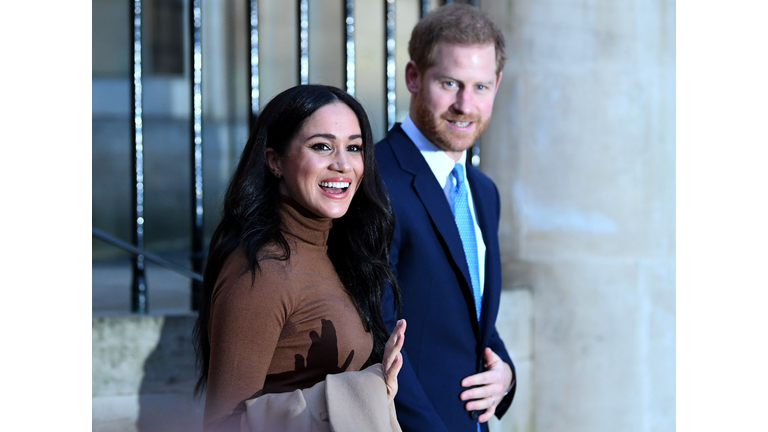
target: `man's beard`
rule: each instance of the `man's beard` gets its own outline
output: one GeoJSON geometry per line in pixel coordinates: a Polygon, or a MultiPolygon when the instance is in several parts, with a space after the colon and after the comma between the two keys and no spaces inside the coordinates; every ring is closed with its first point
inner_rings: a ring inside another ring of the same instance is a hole
{"type": "Polygon", "coordinates": [[[415,104],[415,109],[412,114],[417,120],[425,137],[443,151],[460,152],[469,149],[479,137],[488,125],[490,118],[483,119],[478,115],[473,115],[457,114],[446,112],[436,115],[423,100],[422,95],[416,95],[415,104]],[[450,129],[445,124],[448,119],[456,122],[469,121],[475,123],[474,134],[456,132],[450,129]]]}

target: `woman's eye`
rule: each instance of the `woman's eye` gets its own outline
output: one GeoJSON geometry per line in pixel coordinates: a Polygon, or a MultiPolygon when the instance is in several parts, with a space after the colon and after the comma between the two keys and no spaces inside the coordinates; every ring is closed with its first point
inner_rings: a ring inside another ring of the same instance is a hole
{"type": "Polygon", "coordinates": [[[330,150],[330,146],[324,143],[319,143],[312,145],[310,148],[316,151],[326,151],[330,150]]]}
{"type": "Polygon", "coordinates": [[[362,146],[357,144],[352,144],[354,145],[350,145],[347,147],[347,151],[354,152],[361,152],[362,150],[362,146]]]}

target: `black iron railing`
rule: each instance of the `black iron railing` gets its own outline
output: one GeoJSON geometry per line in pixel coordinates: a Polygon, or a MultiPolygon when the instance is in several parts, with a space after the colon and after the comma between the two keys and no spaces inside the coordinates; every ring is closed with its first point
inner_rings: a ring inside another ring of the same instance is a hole
{"type": "Polygon", "coordinates": [[[203,279],[201,274],[193,271],[182,266],[162,258],[121,240],[103,231],[96,228],[92,228],[92,236],[129,252],[134,256],[141,256],[147,261],[153,262],[169,269],[181,275],[196,281],[202,282],[203,279]]]}
{"type": "MultiPolygon", "coordinates": [[[[142,0],[134,0],[134,6],[132,10],[132,47],[133,71],[132,89],[133,101],[133,144],[134,156],[132,160],[132,171],[134,175],[134,186],[132,190],[133,205],[132,210],[132,241],[140,251],[144,248],[144,213],[143,138],[143,115],[142,60],[142,0]]],[[[133,255],[132,267],[131,311],[138,313],[148,313],[148,306],[147,287],[145,274],[144,255],[133,255]]]]}
{"type": "MultiPolygon", "coordinates": [[[[137,313],[147,313],[149,309],[147,284],[145,272],[145,261],[151,261],[190,278],[192,295],[191,308],[198,311],[200,301],[203,264],[206,253],[203,248],[203,181],[202,158],[203,147],[202,132],[202,66],[203,62],[202,41],[202,0],[188,0],[188,11],[191,69],[190,80],[191,102],[191,187],[192,251],[191,256],[192,270],[163,259],[144,250],[144,166],[142,60],[142,0],[130,0],[133,5],[131,18],[133,73],[131,88],[133,97],[132,190],[132,245],[93,227],[93,236],[132,253],[131,311],[137,313]]],[[[395,0],[383,0],[385,8],[385,110],[388,129],[396,122],[395,62],[395,0]]],[[[249,36],[250,82],[249,126],[253,126],[259,110],[259,73],[258,0],[246,0],[249,36]]],[[[344,21],[343,25],[345,62],[344,70],[346,91],[355,96],[355,0],[341,0],[344,10],[344,21]]],[[[309,0],[299,0],[297,14],[299,37],[298,53],[299,57],[298,79],[301,84],[309,83],[309,0]]],[[[417,13],[422,17],[429,11],[429,0],[421,0],[417,13]]],[[[471,152],[473,165],[479,164],[479,147],[476,143],[471,152]]],[[[472,0],[470,4],[478,8],[479,0],[472,0]]],[[[443,4],[454,3],[447,0],[443,4]]]]}
{"type": "MultiPolygon", "coordinates": [[[[191,243],[192,251],[191,258],[193,270],[198,273],[202,273],[204,260],[203,245],[203,219],[204,207],[203,203],[202,134],[202,44],[201,32],[202,18],[201,0],[191,0],[189,18],[191,57],[191,83],[192,122],[191,163],[191,214],[192,222],[191,243]]],[[[202,293],[202,282],[194,280],[191,283],[191,310],[199,310],[202,293]]]]}

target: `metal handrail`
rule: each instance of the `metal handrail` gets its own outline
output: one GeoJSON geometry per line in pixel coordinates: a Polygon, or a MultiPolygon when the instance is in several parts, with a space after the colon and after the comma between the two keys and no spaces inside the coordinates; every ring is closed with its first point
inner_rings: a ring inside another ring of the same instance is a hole
{"type": "Polygon", "coordinates": [[[192,271],[182,266],[166,260],[160,257],[147,252],[133,245],[123,241],[103,231],[96,228],[92,228],[92,236],[123,249],[137,256],[141,254],[145,259],[165,267],[177,273],[192,279],[202,282],[203,278],[201,274],[192,271]]]}

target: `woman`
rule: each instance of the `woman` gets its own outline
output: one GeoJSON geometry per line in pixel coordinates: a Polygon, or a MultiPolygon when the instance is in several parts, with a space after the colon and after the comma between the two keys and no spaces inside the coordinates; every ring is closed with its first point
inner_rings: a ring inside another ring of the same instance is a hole
{"type": "Polygon", "coordinates": [[[371,129],[363,108],[353,97],[335,87],[311,85],[290,88],[271,100],[259,116],[225,196],[222,220],[213,235],[204,275],[202,304],[195,330],[197,360],[201,368],[196,393],[206,388],[205,430],[240,430],[240,424],[273,414],[280,402],[269,405],[269,399],[298,390],[298,398],[320,393],[317,385],[325,385],[326,375],[347,376],[376,363],[386,385],[386,401],[393,410],[392,401],[397,390],[397,374],[402,364],[401,349],[405,330],[405,321],[399,322],[389,338],[381,316],[381,299],[385,281],[391,283],[399,304],[398,286],[387,260],[394,224],[393,213],[375,162],[371,129]]]}

